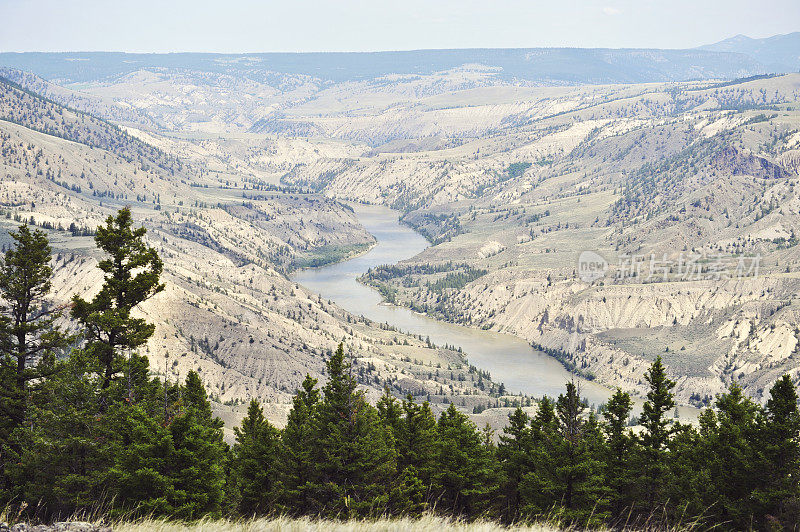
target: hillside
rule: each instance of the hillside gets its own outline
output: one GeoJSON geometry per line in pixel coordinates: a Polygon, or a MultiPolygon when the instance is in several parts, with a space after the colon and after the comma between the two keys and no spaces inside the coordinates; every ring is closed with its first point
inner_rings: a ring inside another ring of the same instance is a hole
{"type": "MultiPolygon", "coordinates": [[[[457,93],[461,105],[446,109],[451,116],[491,117],[492,130],[469,130],[468,120],[460,120],[460,146],[406,152],[392,149],[357,159],[317,161],[314,165],[298,166],[284,181],[319,188],[329,194],[385,203],[406,212],[405,219],[438,244],[400,267],[373,272],[364,281],[393,288],[397,302],[443,319],[516,334],[555,353],[568,364],[609,384],[641,389],[644,383],[635,375],[660,353],[678,378],[681,398],[701,404],[735,380],[759,398],[769,382],[785,370],[797,375],[797,230],[796,195],[800,78],[796,75],[727,83],[516,91],[514,102],[504,103],[495,89],[457,93]],[[588,286],[576,276],[577,257],[584,249],[600,252],[612,266],[603,281],[588,286]],[[453,274],[434,267],[449,261],[465,265],[453,274]],[[760,256],[758,279],[752,269],[755,254],[760,256]]],[[[442,128],[441,111],[424,99],[415,105],[415,120],[442,128]]]]}
{"type": "MultiPolygon", "coordinates": [[[[374,241],[358,222],[349,206],[327,197],[290,188],[280,188],[237,172],[222,159],[211,157],[185,161],[101,119],[62,106],[10,83],[0,81],[0,176],[0,204],[3,247],[9,242],[5,232],[23,220],[47,230],[56,252],[54,289],[56,301],[65,302],[73,293],[90,294],[100,286],[92,233],[107,216],[126,204],[132,207],[136,221],[148,228],[148,239],[164,259],[166,290],[140,308],[142,316],[156,324],[156,333],[145,350],[154,369],[171,380],[182,378],[191,368],[198,371],[215,399],[234,404],[255,397],[269,403],[271,418],[282,424],[290,398],[306,373],[322,378],[323,356],[343,339],[352,353],[362,384],[374,397],[388,384],[398,393],[430,394],[434,404],[462,394],[465,407],[488,401],[493,388],[474,388],[474,373],[460,353],[431,346],[422,340],[348,314],[289,281],[285,274],[293,269],[335,261],[368,248],[374,241]],[[432,377],[431,367],[449,367],[448,377],[432,377]]],[[[232,422],[240,416],[234,409],[232,422]]]]}
{"type": "MultiPolygon", "coordinates": [[[[58,103],[78,102],[112,120],[122,110],[136,110],[121,130],[182,163],[186,177],[149,175],[161,188],[160,205],[135,182],[117,185],[95,172],[107,193],[139,196],[143,219],[170,239],[205,246],[235,267],[245,265],[280,272],[339,258],[362,249],[372,241],[337,201],[348,200],[393,206],[435,245],[404,264],[368,275],[363,281],[382,286],[395,302],[448,321],[515,334],[554,354],[568,366],[607,384],[643,391],[642,370],[660,353],[679,382],[679,399],[701,405],[735,380],[757,399],[784,370],[797,375],[797,179],[800,162],[800,76],[759,75],[730,81],[544,87],[498,81],[489,67],[476,65],[420,75],[400,75],[336,82],[285,74],[259,78],[230,71],[169,68],[146,69],[61,87],[24,73],[6,72],[28,88],[43,87],[58,103]],[[590,284],[578,278],[578,255],[587,250],[598,252],[611,266],[605,277],[590,284]],[[459,264],[457,271],[444,271],[447,264],[459,264]]],[[[188,247],[172,250],[185,281],[214,283],[218,273],[188,259],[188,247]]],[[[314,313],[290,325],[298,330],[335,311],[312,305],[314,313]]],[[[81,201],[90,202],[77,168],[96,166],[80,161],[67,185],[81,186],[81,201]]],[[[256,283],[257,313],[276,311],[256,283]]],[[[281,357],[293,358],[298,343],[285,338],[278,342],[281,357]]],[[[82,213],[79,225],[90,227],[101,217],[82,213]]],[[[303,290],[276,279],[285,294],[303,290]]],[[[183,346],[207,335],[193,330],[183,346]]],[[[350,329],[335,316],[336,332],[350,329]]],[[[273,337],[286,326],[279,318],[273,337]]]]}

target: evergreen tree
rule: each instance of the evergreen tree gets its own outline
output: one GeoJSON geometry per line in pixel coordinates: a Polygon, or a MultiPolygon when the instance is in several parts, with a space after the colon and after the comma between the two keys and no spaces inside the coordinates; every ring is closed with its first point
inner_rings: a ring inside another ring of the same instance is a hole
{"type": "Polygon", "coordinates": [[[594,414],[584,417],[585,406],[579,395],[574,382],[568,382],[566,388],[566,393],[560,395],[556,402],[556,411],[559,423],[560,440],[555,457],[557,468],[557,475],[560,485],[560,497],[564,517],[569,521],[588,525],[595,524],[604,516],[603,511],[607,496],[603,488],[602,464],[600,460],[603,450],[600,429],[594,414]],[[589,516],[598,521],[588,522],[589,516]]]}
{"type": "Polygon", "coordinates": [[[757,467],[757,487],[754,496],[758,506],[755,510],[762,526],[776,529],[780,528],[789,529],[800,521],[800,413],[798,409],[798,396],[794,385],[788,375],[783,375],[771,388],[770,395],[763,413],[759,418],[759,435],[757,447],[761,452],[761,459],[757,467]]]}
{"type": "Polygon", "coordinates": [[[76,294],[73,298],[72,316],[83,326],[87,344],[86,351],[98,361],[102,378],[101,388],[105,390],[110,386],[112,379],[125,369],[120,350],[137,348],[147,342],[154,330],[154,326],[139,318],[130,317],[133,308],[162,290],[165,285],[158,283],[163,265],[155,249],[148,247],[144,241],[145,228],[133,228],[130,208],[120,209],[116,217],[109,216],[105,226],[98,227],[95,240],[99,248],[108,254],[108,258],[101,260],[98,265],[105,275],[104,283],[99,293],[89,303],[76,294]]]}
{"type": "Polygon", "coordinates": [[[418,517],[429,507],[426,501],[427,489],[417,475],[417,470],[412,466],[408,466],[403,469],[398,478],[393,484],[393,488],[389,494],[386,509],[387,513],[395,516],[418,517]]]}
{"type": "Polygon", "coordinates": [[[380,419],[383,424],[389,431],[393,438],[396,438],[401,429],[402,419],[402,406],[398,400],[392,396],[387,385],[384,389],[383,394],[376,405],[380,419]]]}
{"type": "Polygon", "coordinates": [[[396,452],[397,470],[388,499],[386,510],[388,514],[398,516],[419,516],[427,507],[428,486],[432,475],[432,459],[431,455],[435,430],[435,419],[426,404],[421,406],[415,404],[411,395],[402,403],[395,399],[386,386],[382,396],[376,405],[381,422],[388,430],[391,437],[390,445],[396,452]],[[422,467],[423,473],[418,470],[417,466],[422,467]]]}
{"type": "MultiPolygon", "coordinates": [[[[224,490],[224,469],[228,447],[223,441],[222,421],[212,416],[211,406],[205,389],[196,372],[190,371],[181,390],[182,404],[178,405],[176,414],[163,421],[168,427],[172,442],[173,450],[167,461],[167,474],[172,484],[172,489],[168,500],[172,508],[170,515],[183,519],[194,519],[204,516],[220,517],[224,490]]],[[[159,398],[161,390],[154,390],[154,398],[159,398]]],[[[160,417],[165,415],[157,410],[153,409],[160,417]]]]}
{"type": "Polygon", "coordinates": [[[550,398],[544,397],[538,404],[537,412],[532,421],[530,430],[532,471],[523,474],[519,487],[522,501],[522,512],[525,517],[531,517],[540,516],[550,510],[558,501],[558,470],[557,457],[559,453],[560,440],[559,427],[554,404],[550,398]]]}
{"type": "Polygon", "coordinates": [[[111,470],[111,482],[119,509],[123,511],[167,516],[182,519],[196,519],[203,516],[220,517],[224,490],[224,464],[227,447],[222,441],[221,420],[211,418],[210,406],[205,399],[205,391],[198,379],[188,377],[182,395],[197,398],[197,402],[188,401],[179,413],[167,421],[161,412],[148,412],[142,404],[130,405],[122,402],[110,409],[108,415],[112,420],[115,438],[110,442],[114,464],[111,470]]]}
{"type": "Polygon", "coordinates": [[[503,473],[503,502],[501,514],[505,522],[513,522],[519,519],[522,507],[522,496],[520,488],[523,476],[534,470],[531,431],[529,426],[530,418],[521,408],[517,408],[513,413],[508,415],[508,425],[504,428],[498,445],[497,454],[503,473]]]}
{"type": "MultiPolygon", "coordinates": [[[[219,418],[211,418],[210,409],[187,402],[185,410],[170,421],[169,427],[175,451],[169,461],[170,469],[169,473],[174,483],[174,510],[171,515],[180,519],[197,519],[204,516],[220,517],[225,483],[225,464],[228,447],[223,441],[222,422],[219,418]]],[[[184,392],[189,392],[188,385],[184,392]]]]}
{"type": "Polygon", "coordinates": [[[98,391],[97,383],[87,374],[87,357],[82,350],[74,350],[58,372],[49,377],[33,395],[29,415],[32,422],[14,432],[15,445],[20,451],[6,468],[11,484],[8,498],[28,505],[28,510],[44,520],[67,517],[84,508],[103,507],[109,503],[108,472],[113,464],[109,443],[117,436],[108,416],[101,413],[96,399],[98,391]]]}
{"type": "Polygon", "coordinates": [[[235,508],[238,514],[244,516],[253,516],[264,515],[272,511],[272,499],[275,495],[275,482],[277,475],[277,466],[280,455],[280,432],[265,419],[262,408],[257,401],[251,400],[247,415],[242,421],[241,427],[234,428],[236,440],[232,453],[232,457],[230,490],[236,498],[235,508]]]}
{"type": "Polygon", "coordinates": [[[716,401],[717,416],[708,416],[703,419],[704,446],[706,451],[703,455],[710,482],[706,487],[706,501],[710,512],[716,514],[718,522],[725,522],[738,529],[748,528],[752,522],[753,512],[751,497],[757,472],[753,469],[757,464],[757,451],[754,445],[756,441],[756,421],[759,409],[754,403],[744,396],[741,388],[734,382],[728,392],[719,396],[716,401]]]}
{"type": "Polygon", "coordinates": [[[458,516],[476,516],[487,510],[497,489],[498,472],[495,460],[476,427],[468,418],[451,404],[447,410],[441,414],[437,424],[436,459],[437,470],[434,476],[434,503],[436,508],[458,516]]]}
{"type": "Polygon", "coordinates": [[[662,502],[663,487],[668,483],[668,447],[671,431],[670,425],[671,421],[668,414],[675,406],[674,397],[671,391],[676,384],[666,376],[666,371],[659,355],[644,376],[650,387],[647,396],[647,400],[644,404],[640,422],[644,429],[641,436],[643,466],[641,480],[642,484],[641,489],[647,508],[653,508],[662,502]]]}
{"type": "Polygon", "coordinates": [[[207,393],[198,373],[193,370],[189,371],[185,380],[185,384],[181,395],[184,406],[195,410],[199,417],[211,423],[212,417],[211,405],[207,393]]]}
{"type": "MultiPolygon", "coordinates": [[[[669,507],[660,509],[661,515],[678,523],[686,522],[687,518],[695,518],[699,524],[708,521],[709,509],[705,494],[709,486],[715,484],[708,466],[712,457],[707,456],[709,449],[704,443],[705,439],[693,425],[676,423],[672,428],[672,433],[669,443],[668,483],[664,485],[665,499],[670,502],[669,507]]],[[[639,507],[638,517],[643,521],[652,518],[653,508],[639,507]]],[[[637,452],[633,468],[638,471],[641,452],[637,452]]],[[[714,414],[711,408],[704,412],[714,414]]]]}
{"type": "Polygon", "coordinates": [[[288,416],[287,423],[281,435],[282,453],[279,469],[279,486],[276,492],[281,511],[294,515],[300,515],[312,512],[316,507],[313,501],[313,486],[315,463],[319,449],[319,432],[317,428],[317,414],[319,407],[320,393],[316,386],[317,380],[307,375],[293,399],[293,406],[288,416]]]}
{"type": "Polygon", "coordinates": [[[116,436],[110,443],[109,454],[115,458],[108,474],[108,483],[112,490],[115,509],[114,514],[121,514],[169,516],[178,514],[175,481],[169,474],[177,464],[172,463],[176,456],[176,451],[170,429],[160,420],[152,416],[140,404],[112,409],[109,415],[116,436]]]}
{"type": "Polygon", "coordinates": [[[27,225],[23,225],[8,234],[14,239],[14,247],[7,250],[0,266],[0,298],[4,303],[0,320],[0,411],[0,445],[7,440],[14,428],[23,424],[27,416],[28,392],[29,382],[39,382],[55,371],[54,356],[68,345],[71,339],[57,327],[55,321],[61,316],[61,309],[55,307],[46,300],[51,288],[52,269],[50,265],[52,251],[45,233],[39,230],[31,231],[27,225]]]}
{"type": "Polygon", "coordinates": [[[398,467],[400,471],[410,467],[414,467],[414,473],[420,480],[426,488],[430,487],[436,469],[435,456],[437,434],[436,429],[436,420],[430,408],[429,403],[416,404],[412,396],[408,395],[402,405],[404,416],[396,437],[396,443],[398,467]]]}
{"type": "Polygon", "coordinates": [[[317,463],[315,484],[320,510],[329,515],[348,516],[362,516],[380,512],[386,495],[387,488],[396,470],[396,459],[389,430],[380,423],[377,410],[366,402],[353,377],[350,363],[345,359],[343,346],[341,343],[327,363],[328,381],[323,389],[324,397],[319,409],[319,459],[317,463]]]}
{"type": "Polygon", "coordinates": [[[606,439],[605,474],[608,484],[610,496],[610,507],[612,515],[622,515],[624,510],[634,504],[631,498],[632,488],[635,482],[635,473],[636,441],[627,424],[633,404],[629,394],[618,388],[607,403],[602,413],[604,420],[602,426],[606,439]]]}

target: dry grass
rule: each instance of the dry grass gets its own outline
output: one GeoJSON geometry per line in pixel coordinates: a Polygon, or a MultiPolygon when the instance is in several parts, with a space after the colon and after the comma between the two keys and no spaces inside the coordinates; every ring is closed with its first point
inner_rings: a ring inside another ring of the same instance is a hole
{"type": "Polygon", "coordinates": [[[146,520],[120,523],[113,526],[114,532],[273,532],[315,532],[386,532],[393,531],[434,532],[491,532],[510,531],[550,532],[557,529],[546,525],[521,526],[508,528],[494,522],[482,521],[470,523],[433,516],[425,516],[418,519],[385,519],[374,521],[346,521],[342,522],[304,518],[294,519],[283,517],[233,521],[229,520],[203,520],[191,523],[170,522],[159,520],[146,520]]]}
{"type": "MultiPolygon", "coordinates": [[[[481,520],[470,522],[428,514],[418,518],[386,518],[374,520],[355,520],[343,521],[309,518],[294,518],[283,516],[248,519],[204,519],[190,522],[172,521],[154,518],[120,518],[108,521],[100,510],[92,512],[75,514],[65,522],[91,524],[99,528],[109,527],[115,532],[321,532],[387,532],[391,531],[434,532],[576,532],[587,529],[579,525],[564,523],[558,516],[552,513],[543,517],[539,523],[521,525],[505,526],[495,521],[481,520]]],[[[691,532],[710,529],[698,519],[690,520],[681,519],[671,524],[655,511],[648,518],[632,523],[619,523],[614,529],[629,532],[691,532]]],[[[0,509],[0,523],[12,523],[27,522],[22,516],[19,507],[13,510],[7,506],[0,509]]],[[[609,529],[602,528],[596,530],[604,531],[609,529]]]]}

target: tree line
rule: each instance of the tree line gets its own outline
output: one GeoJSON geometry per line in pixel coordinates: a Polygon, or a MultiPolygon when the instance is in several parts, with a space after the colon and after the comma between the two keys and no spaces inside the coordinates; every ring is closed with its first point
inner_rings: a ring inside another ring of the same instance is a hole
{"type": "Polygon", "coordinates": [[[307,375],[295,395],[285,428],[279,430],[266,419],[258,402],[252,401],[230,447],[223,441],[222,422],[214,416],[200,376],[192,370],[181,384],[151,375],[147,358],[135,352],[152,336],[155,326],[131,315],[134,308],[163,289],[161,259],[144,241],[145,229],[133,227],[130,211],[125,208],[97,229],[95,240],[106,256],[98,265],[106,278],[98,294],[89,301],[76,294],[67,308],[50,305],[51,250],[44,232],[23,225],[10,234],[15,243],[0,265],[0,291],[3,303],[0,339],[0,506],[31,519],[53,520],[84,511],[131,517],[150,515],[189,520],[210,516],[309,515],[343,519],[435,513],[467,519],[488,518],[507,523],[547,519],[587,528],[684,525],[761,530],[792,529],[800,519],[800,415],[795,385],[787,375],[776,381],[764,406],[752,402],[735,383],[701,414],[698,426],[679,423],[669,415],[675,405],[671,382],[659,357],[644,376],[650,388],[635,432],[627,425],[634,405],[630,395],[618,389],[598,413],[589,410],[572,382],[557,399],[542,398],[532,416],[518,407],[497,439],[489,428],[480,429],[453,405],[436,418],[428,403],[394,398],[387,390],[374,407],[365,398],[342,346],[328,357],[324,385],[307,375]],[[58,325],[68,313],[75,326],[66,330],[58,325]]]}

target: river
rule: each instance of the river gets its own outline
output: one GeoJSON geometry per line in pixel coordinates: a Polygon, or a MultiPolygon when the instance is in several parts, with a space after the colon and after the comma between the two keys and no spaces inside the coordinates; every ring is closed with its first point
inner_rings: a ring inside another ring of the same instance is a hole
{"type": "Polygon", "coordinates": [[[579,384],[581,395],[596,404],[604,402],[611,393],[607,388],[570,374],[558,361],[533,348],[525,341],[515,336],[460,326],[440,321],[412,311],[406,308],[383,303],[377,291],[355,280],[369,268],[384,264],[393,264],[416,255],[430,245],[422,236],[399,222],[397,212],[381,206],[365,206],[355,204],[354,208],[361,223],[377,240],[377,244],[364,254],[340,263],[298,271],[291,279],[356,315],[362,315],[376,322],[387,323],[402,331],[429,337],[434,344],[461,347],[471,364],[490,373],[493,381],[504,383],[510,393],[520,392],[536,397],[546,396],[554,397],[563,392],[565,383],[573,378],[579,384]]]}

